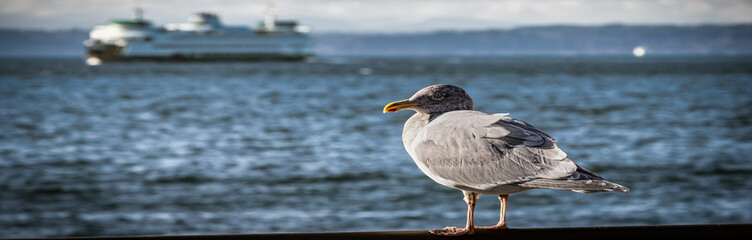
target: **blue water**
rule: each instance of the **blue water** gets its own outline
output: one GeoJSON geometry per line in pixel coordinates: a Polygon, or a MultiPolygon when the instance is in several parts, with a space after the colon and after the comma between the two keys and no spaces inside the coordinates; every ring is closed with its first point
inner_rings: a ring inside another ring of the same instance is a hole
{"type": "MultiPolygon", "coordinates": [[[[86,67],[81,59],[0,59],[0,237],[51,237],[74,236],[402,230],[434,229],[450,225],[463,225],[466,211],[461,192],[434,183],[420,172],[402,147],[401,126],[411,113],[382,114],[384,104],[407,98],[424,86],[446,82],[464,87],[474,99],[477,111],[506,112],[551,134],[573,160],[612,181],[631,187],[631,193],[582,194],[558,190],[532,190],[510,196],[507,223],[513,228],[575,226],[731,223],[752,223],[752,59],[725,57],[689,58],[543,57],[539,58],[323,58],[311,63],[254,63],[224,62],[202,63],[118,63],[86,67]]],[[[486,195],[479,200],[475,223],[488,226],[498,221],[498,199],[486,195]]]]}

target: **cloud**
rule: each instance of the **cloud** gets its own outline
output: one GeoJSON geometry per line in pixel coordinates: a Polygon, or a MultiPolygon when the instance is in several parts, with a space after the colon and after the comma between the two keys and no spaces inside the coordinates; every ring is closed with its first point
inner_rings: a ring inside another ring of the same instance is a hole
{"type": "MultiPolygon", "coordinates": [[[[305,1],[279,0],[274,2],[278,10],[280,19],[295,19],[312,26],[318,31],[395,32],[427,31],[445,29],[473,29],[504,28],[529,25],[549,25],[558,24],[597,25],[620,23],[625,24],[680,24],[685,25],[709,23],[752,23],[752,2],[741,0],[637,0],[611,1],[589,0],[541,0],[533,1],[513,0],[499,1],[483,0],[467,1],[421,0],[402,1],[392,0],[363,0],[359,1],[317,0],[305,1]]],[[[129,18],[134,4],[132,0],[101,1],[95,0],[74,0],[62,1],[40,0],[4,0],[0,13],[0,28],[90,28],[113,18],[129,18]]],[[[145,16],[157,24],[184,22],[189,14],[200,11],[208,11],[218,13],[225,23],[235,25],[255,25],[261,18],[270,1],[210,0],[160,0],[143,0],[138,2],[145,10],[145,16]]]]}

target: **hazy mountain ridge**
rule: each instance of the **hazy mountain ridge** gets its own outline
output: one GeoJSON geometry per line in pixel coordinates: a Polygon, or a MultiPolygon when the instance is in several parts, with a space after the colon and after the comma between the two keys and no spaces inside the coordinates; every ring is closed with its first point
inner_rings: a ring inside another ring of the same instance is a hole
{"type": "Polygon", "coordinates": [[[322,53],[337,53],[344,48],[350,51],[342,54],[387,55],[459,55],[590,55],[613,54],[630,54],[633,48],[640,45],[648,49],[649,54],[752,54],[752,25],[704,26],[689,27],[667,26],[636,26],[611,25],[598,27],[564,26],[525,27],[508,30],[462,31],[442,31],[418,34],[325,34],[318,37],[319,41],[327,43],[319,47],[322,53]]]}
{"type": "MultiPolygon", "coordinates": [[[[420,33],[371,34],[357,33],[313,33],[316,51],[320,55],[418,56],[433,55],[616,55],[630,54],[634,47],[640,45],[648,49],[648,54],[670,55],[695,54],[712,54],[741,55],[752,54],[752,23],[742,25],[658,26],[637,26],[617,25],[595,26],[554,26],[524,27],[507,30],[445,31],[420,33]]],[[[64,30],[56,31],[0,29],[0,56],[9,57],[34,56],[83,56],[84,50],[82,43],[88,36],[88,30],[64,30]]]]}
{"type": "Polygon", "coordinates": [[[83,56],[85,51],[83,41],[88,38],[88,30],[63,30],[55,31],[33,30],[0,29],[0,56],[7,57],[19,57],[28,56],[32,57],[49,56],[59,57],[78,56],[83,56]]]}

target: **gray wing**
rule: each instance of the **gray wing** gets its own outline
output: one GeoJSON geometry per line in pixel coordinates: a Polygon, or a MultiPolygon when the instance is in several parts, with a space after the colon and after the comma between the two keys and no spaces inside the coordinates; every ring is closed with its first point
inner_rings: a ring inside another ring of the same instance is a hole
{"type": "Polygon", "coordinates": [[[444,114],[425,126],[420,141],[414,143],[413,150],[416,156],[433,178],[448,180],[460,188],[465,187],[476,189],[491,189],[502,185],[521,184],[538,179],[546,179],[557,180],[601,177],[581,168],[571,161],[563,151],[557,147],[555,139],[530,124],[498,114],[491,115],[475,111],[452,111],[444,114]]]}

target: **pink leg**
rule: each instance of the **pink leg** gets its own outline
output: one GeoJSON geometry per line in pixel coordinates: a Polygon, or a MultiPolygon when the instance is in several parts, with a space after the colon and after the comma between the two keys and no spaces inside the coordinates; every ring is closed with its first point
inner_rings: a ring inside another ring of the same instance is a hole
{"type": "Polygon", "coordinates": [[[477,193],[463,191],[464,195],[465,195],[464,199],[468,206],[467,219],[465,228],[455,227],[445,227],[444,229],[440,229],[430,230],[429,232],[436,235],[445,236],[450,236],[473,235],[475,232],[475,228],[473,223],[474,213],[474,208],[476,204],[476,201],[479,196],[477,193]]]}
{"type": "Polygon", "coordinates": [[[499,230],[508,229],[505,218],[506,214],[506,206],[508,198],[508,195],[499,195],[498,197],[500,201],[501,205],[500,210],[500,219],[498,223],[497,224],[493,226],[481,227],[476,227],[476,229],[493,230],[499,230]]]}

